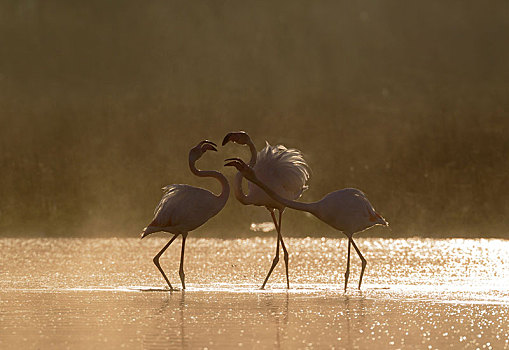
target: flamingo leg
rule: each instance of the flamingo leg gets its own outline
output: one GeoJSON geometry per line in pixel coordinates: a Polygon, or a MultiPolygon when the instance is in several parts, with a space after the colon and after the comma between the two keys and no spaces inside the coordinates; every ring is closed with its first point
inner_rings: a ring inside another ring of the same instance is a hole
{"type": "Polygon", "coordinates": [[[362,262],[362,266],[359,283],[358,288],[359,289],[360,289],[362,281],[363,276],[367,262],[366,260],[361,253],[359,249],[351,237],[350,239],[352,244],[357,253],[360,258],[362,262]]]}
{"type": "Polygon", "coordinates": [[[347,264],[347,268],[345,274],[345,292],[346,292],[349,275],[350,266],[350,262],[351,240],[349,237],[348,242],[348,247],[347,264]]]}
{"type": "Polygon", "coordinates": [[[179,274],[181,281],[183,289],[185,289],[185,275],[183,267],[184,263],[185,244],[187,236],[188,233],[183,233],[182,236],[182,241],[181,258],[180,263],[179,274]]]}
{"type": "Polygon", "coordinates": [[[279,236],[280,238],[279,230],[279,226],[273,210],[268,209],[271,214],[274,223],[278,234],[277,240],[276,253],[271,266],[267,275],[262,285],[261,289],[264,289],[267,282],[272,272],[277,264],[279,260],[279,247],[280,241],[279,236]]]}
{"type": "Polygon", "coordinates": [[[288,289],[290,288],[289,281],[289,271],[288,269],[289,255],[285,245],[283,239],[281,232],[282,212],[283,211],[279,211],[279,221],[278,228],[279,226],[278,235],[278,239],[280,240],[284,255],[285,267],[286,272],[287,288],[288,289]]]}
{"type": "Polygon", "coordinates": [[[161,250],[153,259],[153,261],[156,266],[160,272],[162,274],[170,289],[170,291],[175,290],[172,286],[170,282],[164,272],[160,265],[159,260],[160,257],[166,250],[176,238],[179,235],[175,234],[170,240],[161,250]]]}

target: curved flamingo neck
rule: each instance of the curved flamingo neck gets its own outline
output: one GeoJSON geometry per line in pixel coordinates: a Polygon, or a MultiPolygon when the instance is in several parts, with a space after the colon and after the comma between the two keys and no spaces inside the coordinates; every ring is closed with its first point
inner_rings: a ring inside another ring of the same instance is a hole
{"type": "Polygon", "coordinates": [[[283,197],[278,194],[271,189],[263,183],[256,177],[245,178],[254,183],[264,190],[267,194],[275,200],[287,207],[297,210],[301,211],[305,211],[317,216],[316,208],[317,206],[317,202],[306,203],[294,201],[283,197]]]}
{"type": "MultiPolygon", "coordinates": [[[[248,198],[244,193],[242,187],[242,182],[243,176],[241,172],[237,172],[234,178],[233,187],[234,194],[237,200],[243,204],[247,205],[251,204],[248,199],[248,198]]],[[[249,137],[247,144],[250,150],[251,156],[249,164],[252,168],[256,163],[257,159],[257,153],[256,148],[254,144],[249,137]]]]}
{"type": "Polygon", "coordinates": [[[195,163],[196,161],[189,160],[189,166],[192,173],[199,177],[211,177],[217,179],[220,183],[222,187],[221,195],[215,196],[219,199],[224,202],[223,206],[229,197],[230,189],[228,182],[225,176],[221,173],[217,171],[210,171],[200,170],[196,168],[195,163]]]}
{"type": "Polygon", "coordinates": [[[251,153],[251,157],[249,162],[249,166],[253,167],[256,163],[257,159],[257,153],[256,148],[252,140],[249,140],[249,141],[247,144],[249,148],[251,153]]]}
{"type": "Polygon", "coordinates": [[[242,183],[243,175],[239,172],[238,171],[234,178],[233,184],[232,188],[233,186],[234,195],[238,201],[245,205],[249,205],[248,197],[244,194],[242,187],[242,183]]]}

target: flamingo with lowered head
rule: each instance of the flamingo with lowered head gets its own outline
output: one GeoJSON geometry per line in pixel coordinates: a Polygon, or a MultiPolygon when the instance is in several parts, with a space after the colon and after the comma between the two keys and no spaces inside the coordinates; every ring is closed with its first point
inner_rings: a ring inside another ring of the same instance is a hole
{"type": "Polygon", "coordinates": [[[185,276],[183,267],[184,261],[185,244],[188,233],[202,225],[207,221],[218,213],[225,205],[229,196],[230,188],[227,180],[225,176],[219,172],[198,170],[194,164],[207,150],[217,151],[215,143],[205,140],[190,150],[189,155],[189,166],[193,174],[200,177],[211,177],[217,179],[223,188],[219,196],[205,189],[182,184],[176,184],[163,187],[164,193],[162,198],[155,210],[155,214],[151,223],[142,231],[141,239],[154,232],[163,231],[171,233],[174,235],[170,240],[152,260],[161,273],[171,290],[175,290],[161,267],[159,262],[159,258],[179,235],[182,235],[182,244],[180,266],[179,273],[183,289],[185,289],[185,276]]]}
{"type": "MultiPolygon", "coordinates": [[[[288,149],[284,146],[280,145],[272,146],[267,143],[265,147],[261,151],[257,153],[253,142],[246,132],[241,131],[228,133],[223,140],[222,144],[223,146],[230,141],[239,144],[248,146],[251,152],[251,158],[249,164],[255,171],[258,178],[276,190],[278,194],[285,198],[294,199],[298,199],[306,188],[310,175],[310,169],[299,150],[293,149],[288,149]]],[[[243,193],[242,184],[242,175],[239,171],[234,178],[233,187],[235,197],[244,205],[265,206],[270,213],[278,235],[277,241],[276,254],[268,273],[261,288],[263,290],[272,272],[279,260],[279,243],[281,243],[284,255],[286,274],[287,288],[289,288],[288,262],[289,258],[288,253],[281,232],[281,224],[282,216],[285,206],[279,202],[274,200],[261,189],[253,183],[249,182],[247,195],[243,193]],[[276,220],[275,211],[277,208],[279,215],[279,220],[276,220]]]]}
{"type": "Polygon", "coordinates": [[[318,201],[309,203],[298,202],[284,198],[274,191],[260,179],[257,176],[256,172],[248,165],[238,158],[231,158],[226,160],[225,166],[233,166],[247,179],[260,187],[269,195],[283,205],[290,208],[311,213],[319,219],[336,229],[341,231],[348,237],[348,247],[347,268],[345,274],[345,292],[347,287],[350,265],[350,246],[352,245],[356,251],[362,262],[362,266],[358,288],[360,289],[365,268],[367,263],[353,239],[353,234],[367,229],[375,225],[381,225],[388,226],[387,221],[380,215],[376,212],[364,193],[358,189],[348,188],[332,192],[328,194],[318,201]]]}

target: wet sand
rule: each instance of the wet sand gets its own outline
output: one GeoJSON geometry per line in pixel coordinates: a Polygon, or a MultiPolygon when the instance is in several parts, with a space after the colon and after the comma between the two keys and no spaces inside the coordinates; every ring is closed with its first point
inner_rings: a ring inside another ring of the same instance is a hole
{"type": "MultiPolygon", "coordinates": [[[[29,348],[38,349],[61,348],[132,348],[141,349],[194,348],[326,348],[433,349],[456,348],[509,349],[509,240],[487,240],[359,239],[359,247],[365,253],[368,263],[362,290],[356,290],[360,262],[354,257],[348,292],[343,291],[343,277],[347,242],[339,239],[289,239],[291,290],[284,289],[284,266],[282,258],[264,292],[258,289],[271,263],[276,239],[270,237],[238,240],[190,239],[186,245],[186,291],[168,292],[151,259],[166,240],[158,238],[141,241],[134,239],[0,239],[0,349],[29,348]]],[[[179,286],[178,269],[180,246],[178,239],[160,261],[174,286],[179,286]]]]}

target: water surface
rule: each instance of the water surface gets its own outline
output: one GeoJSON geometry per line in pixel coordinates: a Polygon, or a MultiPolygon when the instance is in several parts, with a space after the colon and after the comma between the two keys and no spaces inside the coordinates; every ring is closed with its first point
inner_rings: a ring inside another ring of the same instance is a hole
{"type": "MultiPolygon", "coordinates": [[[[286,239],[290,254],[290,291],[285,288],[284,265],[282,259],[264,291],[258,290],[271,263],[275,245],[274,237],[262,238],[231,240],[189,238],[186,248],[186,291],[168,292],[151,259],[167,241],[157,237],[142,241],[135,239],[0,239],[0,348],[91,348],[95,347],[150,349],[244,347],[249,348],[365,348],[375,345],[379,348],[487,348],[500,349],[509,348],[509,240],[357,239],[368,262],[361,292],[356,289],[361,263],[353,254],[349,288],[346,294],[343,289],[347,241],[339,239],[286,239]]],[[[161,263],[174,286],[180,286],[178,274],[180,239],[162,256],[161,263]]]]}

